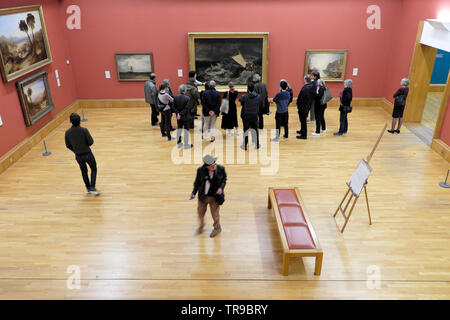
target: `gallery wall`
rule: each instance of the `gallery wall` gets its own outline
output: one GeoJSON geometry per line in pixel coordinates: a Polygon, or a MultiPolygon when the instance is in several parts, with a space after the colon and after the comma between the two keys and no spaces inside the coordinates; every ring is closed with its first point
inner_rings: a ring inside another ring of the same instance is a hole
{"type": "MultiPolygon", "coordinates": [[[[44,17],[47,29],[53,61],[51,64],[30,73],[20,78],[7,83],[0,81],[0,114],[4,125],[0,127],[0,156],[2,156],[16,145],[38,130],[66,107],[72,103],[76,98],[75,80],[73,76],[72,65],[67,65],[66,60],[70,59],[68,43],[66,39],[64,30],[65,22],[61,3],[57,0],[49,0],[43,2],[44,17]],[[16,82],[33,74],[41,70],[47,70],[49,77],[49,84],[53,100],[56,108],[46,115],[30,127],[26,127],[15,84],[16,82]],[[58,70],[59,75],[61,82],[61,87],[57,86],[54,70],[58,70]]],[[[15,0],[13,1],[0,1],[0,8],[18,7],[38,4],[42,1],[15,0]]]]}
{"type": "MultiPolygon", "coordinates": [[[[296,95],[301,88],[304,64],[305,49],[348,49],[346,77],[353,78],[355,83],[354,92],[357,97],[381,97],[384,92],[383,84],[385,80],[393,34],[397,18],[395,14],[400,7],[402,1],[380,0],[376,3],[381,7],[382,21],[380,30],[369,30],[366,22],[369,15],[366,8],[374,2],[366,0],[302,0],[296,1],[290,0],[272,1],[266,0],[230,1],[216,0],[207,1],[199,0],[186,1],[178,0],[165,2],[148,0],[116,1],[102,0],[78,0],[77,4],[81,9],[81,29],[68,32],[71,53],[74,61],[78,94],[80,98],[143,98],[143,83],[118,82],[114,56],[114,52],[153,52],[155,71],[160,82],[163,78],[170,78],[173,88],[186,81],[189,68],[187,32],[269,32],[268,88],[270,96],[274,96],[278,89],[280,79],[285,78],[293,87],[296,95]],[[177,69],[182,69],[184,78],[177,78],[177,69]],[[357,77],[352,76],[352,68],[359,68],[357,77]],[[111,71],[111,79],[105,79],[105,70],[111,71]]],[[[333,95],[337,95],[343,86],[343,82],[329,83],[333,95]]],[[[72,4],[71,0],[63,2],[67,5],[72,4]]]]}

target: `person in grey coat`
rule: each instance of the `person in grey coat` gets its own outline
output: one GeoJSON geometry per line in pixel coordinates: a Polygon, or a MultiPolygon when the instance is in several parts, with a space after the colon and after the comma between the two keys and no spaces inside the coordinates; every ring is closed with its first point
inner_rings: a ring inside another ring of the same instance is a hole
{"type": "Polygon", "coordinates": [[[269,107],[268,94],[267,87],[265,83],[261,82],[261,76],[258,74],[254,74],[252,79],[254,84],[255,89],[255,93],[259,94],[261,98],[263,104],[263,108],[260,110],[259,115],[259,121],[258,126],[259,130],[264,128],[264,123],[263,114],[265,114],[269,115],[270,113],[269,107]]]}
{"type": "Polygon", "coordinates": [[[159,113],[156,106],[157,91],[156,84],[156,74],[151,72],[150,79],[146,81],[144,85],[145,101],[146,103],[150,104],[151,108],[151,125],[153,126],[157,126],[158,124],[158,117],[159,113]]]}

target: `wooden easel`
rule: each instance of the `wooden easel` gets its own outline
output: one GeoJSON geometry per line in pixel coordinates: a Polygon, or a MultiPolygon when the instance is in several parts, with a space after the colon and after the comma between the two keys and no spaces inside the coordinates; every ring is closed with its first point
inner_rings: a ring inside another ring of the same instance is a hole
{"type": "MultiPolygon", "coordinates": [[[[340,211],[345,220],[343,227],[340,230],[341,233],[343,233],[352,213],[357,201],[360,197],[360,193],[358,194],[354,193],[349,183],[347,183],[348,189],[345,195],[333,216],[334,219],[340,211]],[[342,204],[344,203],[346,199],[349,194],[351,195],[348,199],[344,208],[342,208],[342,204]],[[346,212],[349,207],[350,203],[353,198],[353,202],[347,215],[346,212]]],[[[375,145],[367,158],[362,160],[368,165],[382,137],[388,125],[389,124],[385,124],[385,125],[377,140],[375,145]]],[[[373,225],[372,224],[369,205],[367,193],[367,188],[366,188],[368,181],[366,180],[363,187],[365,195],[369,219],[369,225],[373,225]]]]}

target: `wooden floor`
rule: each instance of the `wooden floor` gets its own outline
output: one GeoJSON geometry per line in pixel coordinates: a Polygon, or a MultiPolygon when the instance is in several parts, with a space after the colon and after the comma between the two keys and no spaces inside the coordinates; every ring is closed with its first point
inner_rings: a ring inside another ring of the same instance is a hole
{"type": "MultiPolygon", "coordinates": [[[[78,166],[64,144],[64,132],[70,125],[63,124],[46,139],[52,156],[42,158],[43,146],[36,147],[0,176],[0,299],[255,299],[450,299],[450,190],[437,186],[444,178],[449,164],[405,128],[400,135],[385,135],[371,162],[373,169],[368,188],[373,225],[369,227],[364,198],[360,199],[343,235],[339,233],[332,215],[346,190],[346,184],[361,158],[369,153],[383,124],[391,122],[391,116],[379,107],[358,107],[349,115],[349,133],[341,138],[331,135],[337,130],[339,115],[337,110],[327,110],[328,131],[324,135],[303,140],[294,139],[299,119],[294,109],[290,110],[290,138],[279,145],[279,169],[277,175],[262,175],[260,169],[267,164],[226,164],[228,179],[225,204],[221,209],[222,234],[213,239],[208,237],[213,219],[207,214],[208,230],[196,237],[196,202],[188,199],[198,164],[175,164],[170,160],[173,143],[162,139],[158,130],[149,126],[149,110],[144,108],[118,109],[86,109],[86,123],[95,140],[94,151],[99,169],[97,188],[103,192],[99,197],[86,196],[78,166]],[[274,218],[267,208],[267,191],[270,186],[298,186],[324,252],[322,275],[314,276],[314,258],[292,259],[289,277],[281,276],[281,245],[274,218]],[[67,268],[72,265],[80,266],[81,289],[67,289],[67,268]],[[374,288],[375,269],[379,269],[380,288],[374,288]]],[[[268,129],[274,127],[274,114],[265,118],[268,129]]]]}

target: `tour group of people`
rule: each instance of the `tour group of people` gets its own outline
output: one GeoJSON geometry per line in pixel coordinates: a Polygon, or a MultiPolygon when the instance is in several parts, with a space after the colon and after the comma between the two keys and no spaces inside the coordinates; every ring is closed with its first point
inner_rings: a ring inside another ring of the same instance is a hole
{"type": "MultiPolygon", "coordinates": [[[[172,114],[176,114],[177,128],[186,130],[177,130],[176,138],[178,147],[188,149],[194,147],[189,142],[189,130],[194,128],[194,120],[201,116],[203,139],[213,142],[217,117],[222,114],[222,129],[226,130],[226,136],[240,135],[237,114],[236,100],[238,99],[238,91],[234,89],[234,84],[230,82],[227,91],[222,95],[215,89],[216,84],[214,80],[204,83],[197,81],[195,71],[190,71],[188,82],[179,86],[177,95],[174,95],[170,87],[170,79],[164,79],[157,89],[156,82],[156,74],[152,73],[149,80],[144,84],[145,100],[151,107],[151,126],[160,126],[161,135],[171,141],[176,139],[170,135],[174,129],[171,123],[172,114]],[[202,115],[196,114],[200,99],[202,107],[202,115]],[[205,90],[199,93],[198,85],[205,85],[205,90]],[[183,143],[181,136],[184,131],[183,143]],[[223,100],[228,101],[223,105],[223,100]]],[[[210,237],[215,237],[222,231],[219,213],[220,207],[225,201],[224,189],[227,181],[227,175],[224,167],[216,164],[217,158],[205,154],[202,166],[198,168],[190,200],[198,196],[197,212],[199,223],[197,234],[203,233],[204,219],[208,204],[214,223],[210,237]]],[[[310,113],[310,124],[315,120],[316,130],[311,135],[318,136],[327,130],[324,114],[328,101],[332,98],[328,88],[317,71],[304,76],[304,83],[298,95],[296,103],[300,121],[297,139],[307,139],[307,120],[310,113]]],[[[264,115],[270,115],[267,87],[261,80],[260,75],[255,74],[247,87],[247,92],[239,100],[242,107],[240,115],[243,123],[244,137],[241,148],[247,151],[249,131],[252,135],[255,148],[260,148],[258,130],[264,128],[264,115]]],[[[65,146],[74,153],[88,194],[100,195],[96,188],[97,166],[95,158],[90,148],[94,141],[88,129],[80,126],[80,116],[72,112],[70,119],[72,127],[65,132],[65,146]],[[89,180],[87,165],[91,168],[91,175],[89,180]]],[[[293,100],[293,91],[288,82],[282,78],[280,82],[280,90],[273,99],[276,105],[276,136],[270,140],[279,143],[281,127],[285,128],[282,139],[287,140],[289,135],[289,115],[288,106],[293,100]]],[[[399,89],[394,93],[394,102],[392,126],[388,133],[399,133],[403,120],[403,115],[409,90],[409,79],[403,78],[399,89]]],[[[351,111],[353,81],[347,78],[344,82],[344,88],[340,93],[340,122],[339,131],[334,133],[335,136],[342,136],[348,132],[348,115],[351,111]]]]}

